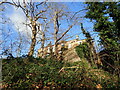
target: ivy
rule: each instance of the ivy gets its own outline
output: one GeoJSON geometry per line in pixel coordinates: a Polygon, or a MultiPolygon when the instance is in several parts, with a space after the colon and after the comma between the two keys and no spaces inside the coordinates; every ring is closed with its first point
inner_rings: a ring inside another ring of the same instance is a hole
{"type": "Polygon", "coordinates": [[[82,43],[84,44],[80,44],[80,45],[76,47],[76,51],[78,55],[81,59],[85,59],[89,60],[90,58],[90,50],[87,43],[82,43]]]}

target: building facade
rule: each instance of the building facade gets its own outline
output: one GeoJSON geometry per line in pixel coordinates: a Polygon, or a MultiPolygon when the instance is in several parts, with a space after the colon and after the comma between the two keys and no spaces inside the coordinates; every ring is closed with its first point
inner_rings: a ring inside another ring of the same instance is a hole
{"type": "MultiPolygon", "coordinates": [[[[68,50],[74,48],[79,45],[87,41],[85,40],[87,39],[81,40],[75,39],[73,40],[67,41],[63,41],[59,42],[57,47],[58,53],[59,53],[63,52],[61,50],[63,47],[68,50]]],[[[54,53],[55,51],[55,46],[53,45],[50,45],[46,46],[42,51],[42,49],[41,47],[38,51],[38,57],[45,57],[45,56],[51,54],[49,53],[54,53]],[[44,56],[42,56],[42,55],[43,55],[44,56]]]]}

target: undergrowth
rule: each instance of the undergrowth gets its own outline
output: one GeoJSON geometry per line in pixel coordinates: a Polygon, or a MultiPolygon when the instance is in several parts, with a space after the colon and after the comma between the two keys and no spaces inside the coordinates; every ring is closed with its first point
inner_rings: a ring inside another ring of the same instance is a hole
{"type": "Polygon", "coordinates": [[[5,59],[3,60],[2,71],[2,80],[3,88],[42,88],[64,88],[98,88],[98,86],[104,88],[112,88],[119,87],[119,85],[117,81],[117,77],[110,74],[100,69],[96,71],[91,67],[87,67],[87,63],[85,62],[68,63],[60,61],[53,60],[49,60],[38,58],[14,58],[10,59],[5,59]]]}

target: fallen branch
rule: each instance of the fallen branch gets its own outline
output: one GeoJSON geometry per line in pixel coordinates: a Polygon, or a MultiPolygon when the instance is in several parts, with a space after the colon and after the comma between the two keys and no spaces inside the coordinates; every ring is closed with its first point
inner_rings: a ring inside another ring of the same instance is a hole
{"type": "Polygon", "coordinates": [[[73,66],[71,67],[62,67],[59,71],[59,73],[64,71],[65,69],[76,68],[81,68],[78,66],[73,66]]]}

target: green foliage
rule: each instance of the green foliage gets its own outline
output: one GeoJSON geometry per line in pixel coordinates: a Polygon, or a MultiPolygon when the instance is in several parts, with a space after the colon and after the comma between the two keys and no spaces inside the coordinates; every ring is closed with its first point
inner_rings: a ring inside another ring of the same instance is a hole
{"type": "MultiPolygon", "coordinates": [[[[117,86],[115,82],[110,83],[110,85],[108,86],[107,83],[106,79],[104,78],[103,82],[99,79],[99,75],[98,75],[94,77],[95,74],[92,72],[92,68],[90,68],[88,67],[88,63],[84,62],[69,63],[65,63],[60,61],[52,60],[47,60],[39,58],[32,58],[32,57],[30,58],[22,58],[4,59],[3,62],[2,71],[3,79],[2,83],[4,88],[41,88],[41,89],[47,87],[51,88],[54,87],[57,89],[58,88],[76,88],[76,87],[80,88],[89,87],[87,88],[92,88],[96,87],[96,85],[100,82],[101,85],[107,87],[109,87],[109,86],[114,87],[114,83],[117,86]],[[26,63],[26,59],[28,60],[29,59],[29,62],[26,63]]],[[[109,78],[109,79],[114,81],[117,79],[115,79],[108,75],[108,76],[112,78],[109,78]]]]}
{"type": "Polygon", "coordinates": [[[45,82],[52,80],[50,79],[55,78],[52,76],[56,75],[56,71],[57,73],[59,69],[62,68],[63,64],[61,61],[61,63],[58,61],[48,60],[48,61],[44,59],[37,59],[36,62],[32,62],[34,61],[34,58],[30,58],[32,59],[28,61],[30,62],[27,62],[27,65],[25,61],[27,60],[24,60],[29,58],[21,59],[23,58],[14,58],[16,59],[3,60],[3,66],[2,70],[3,74],[2,72],[3,78],[3,84],[7,84],[11,85],[9,87],[15,88],[16,87],[21,87],[26,88],[24,87],[28,88],[32,87],[32,84],[39,84],[40,81],[45,81],[42,83],[47,83],[45,82]]]}
{"type": "Polygon", "coordinates": [[[76,51],[78,55],[81,59],[85,59],[89,60],[90,58],[90,50],[87,43],[82,43],[84,44],[80,44],[80,45],[76,47],[76,51]]]}
{"type": "Polygon", "coordinates": [[[101,42],[104,46],[104,48],[111,47],[115,46],[114,45],[113,42],[117,44],[117,42],[120,38],[119,36],[120,34],[120,26],[117,24],[120,24],[120,9],[119,11],[120,7],[119,9],[120,5],[119,7],[120,4],[116,2],[103,2],[105,3],[101,2],[89,2],[87,3],[88,7],[87,5],[88,12],[86,14],[86,18],[88,18],[92,20],[96,20],[95,21],[94,27],[95,31],[99,32],[100,37],[101,41],[101,42]]]}
{"type": "MultiPolygon", "coordinates": [[[[107,51],[107,53],[105,53],[109,56],[105,56],[109,58],[109,63],[108,61],[109,65],[111,61],[117,62],[115,61],[120,62],[120,51],[119,53],[120,49],[120,2],[86,2],[88,11],[86,14],[86,18],[90,18],[89,19],[94,21],[94,30],[97,32],[99,32],[100,40],[102,46],[103,44],[103,48],[104,50],[102,51],[107,51]]],[[[102,60],[104,61],[108,60],[106,59],[102,60]]],[[[115,64],[114,67],[116,67],[116,66],[115,64]]],[[[117,66],[118,68],[119,66],[119,65],[117,66]]]]}

